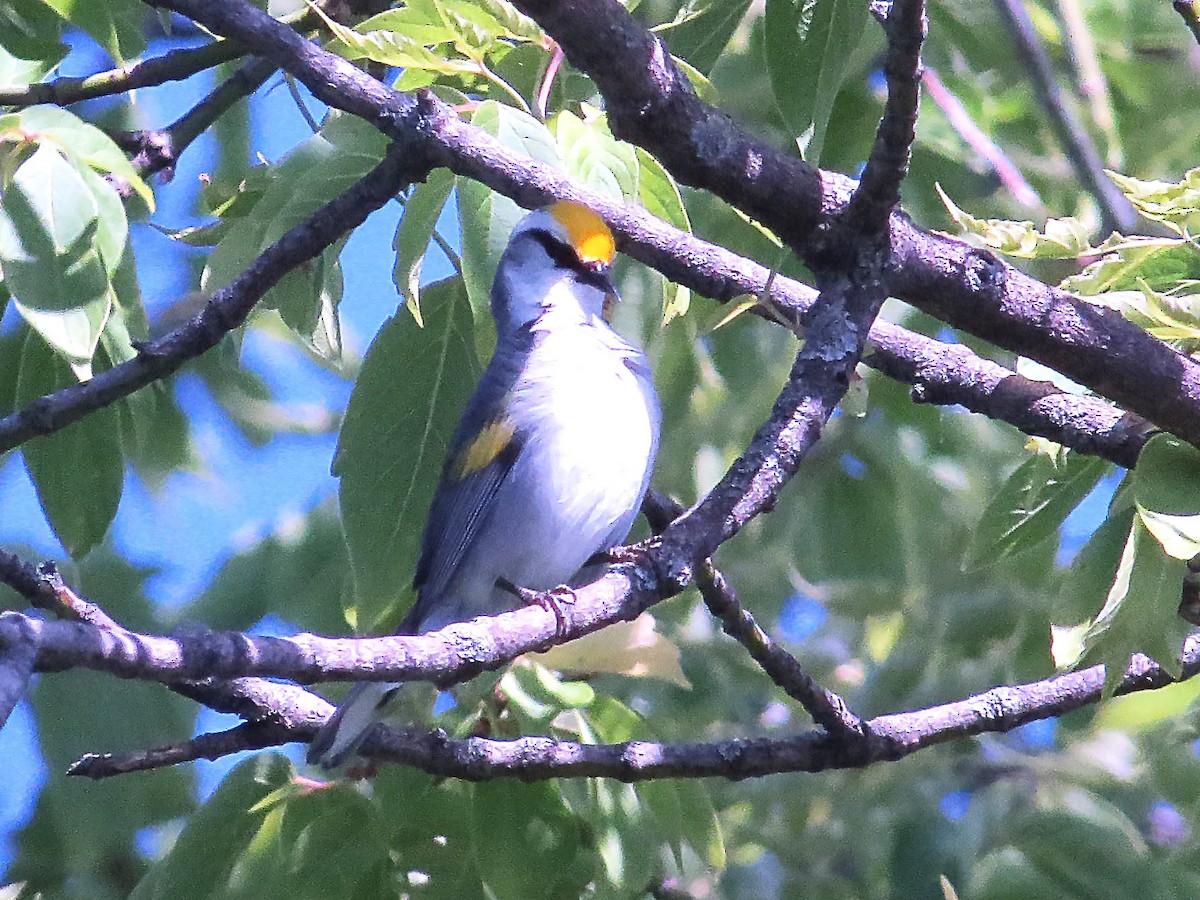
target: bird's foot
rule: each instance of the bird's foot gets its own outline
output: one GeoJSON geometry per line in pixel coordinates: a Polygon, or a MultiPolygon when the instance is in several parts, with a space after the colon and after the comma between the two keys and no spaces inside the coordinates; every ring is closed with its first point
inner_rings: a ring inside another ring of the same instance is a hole
{"type": "Polygon", "coordinates": [[[555,619],[555,634],[542,649],[547,649],[565,640],[568,633],[568,620],[563,606],[574,603],[577,598],[574,589],[567,585],[560,585],[548,591],[535,591],[515,584],[508,579],[501,577],[496,580],[497,586],[521,599],[526,605],[537,605],[553,615],[555,619]]]}

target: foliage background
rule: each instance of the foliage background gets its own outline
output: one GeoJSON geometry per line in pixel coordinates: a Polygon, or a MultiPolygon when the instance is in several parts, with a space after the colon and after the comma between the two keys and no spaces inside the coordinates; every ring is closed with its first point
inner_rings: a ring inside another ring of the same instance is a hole
{"type": "MultiPolygon", "coordinates": [[[[8,879],[53,896],[282,896],[573,896],[589,883],[598,896],[636,896],[665,876],[698,897],[942,897],[941,874],[965,897],[1196,897],[1198,763],[1190,683],[862,771],[631,789],[604,783],[467,786],[389,770],[368,796],[345,786],[311,795],[295,787],[286,761],[262,754],[215,788],[229,766],[200,764],[97,783],[65,778],[63,769],[83,752],[155,745],[223,724],[159,687],[73,673],[43,678],[1,737],[8,879]]],[[[964,572],[959,565],[987,503],[1027,454],[1013,429],[957,410],[912,404],[904,386],[868,374],[772,515],[755,522],[717,557],[747,604],[823,682],[863,714],[914,708],[1049,674],[1051,612],[1073,601],[1062,575],[1102,517],[1121,473],[1109,473],[1055,534],[1011,559],[964,572]]],[[[124,456],[121,503],[100,544],[67,568],[69,580],[129,627],[160,631],[181,622],[276,633],[344,631],[389,620],[399,598],[352,592],[330,464],[343,412],[370,340],[401,303],[389,249],[401,212],[393,203],[355,233],[341,254],[343,346],[340,362],[306,330],[298,342],[274,311],[257,314],[239,342],[187,368],[160,399],[155,440],[124,456]]],[[[329,158],[308,169],[296,148],[310,131],[278,74],[184,153],[171,183],[155,183],[156,211],[130,211],[138,281],[152,332],[167,328],[193,307],[207,259],[209,281],[249,260],[248,230],[298,220],[329,188],[329,158]],[[231,212],[214,255],[163,234],[214,222],[198,177],[234,186],[262,161],[254,183],[283,186],[278,217],[231,212]]],[[[1100,217],[1054,137],[991,3],[932,2],[926,62],[1042,198],[1040,206],[1021,206],[935,103],[925,100],[904,206],[919,223],[953,229],[935,184],[971,213],[1015,219],[1074,214],[1094,230],[1100,217]]],[[[791,335],[745,315],[714,329],[727,310],[678,293],[645,269],[622,265],[619,326],[648,347],[668,417],[654,486],[690,503],[714,482],[761,422],[788,370],[791,335]]],[[[784,146],[826,115],[820,164],[852,175],[867,154],[883,100],[876,28],[834,40],[806,74],[795,65],[793,3],[691,3],[666,37],[736,121],[784,146]],[[846,78],[824,108],[800,99],[841,64],[846,78]]],[[[588,691],[520,667],[508,685],[522,728],[546,727],[559,709],[575,708],[574,728],[608,741],[635,733],[675,741],[785,733],[808,726],[688,593],[655,609],[663,634],[677,645],[690,690],[658,678],[599,677],[588,691]]],[[[1062,82],[1110,166],[1139,177],[1175,179],[1198,162],[1200,58],[1168,2],[1100,0],[1083,9],[1109,93],[1112,124],[1079,94],[1059,2],[1029,7],[1062,82]]],[[[654,165],[613,144],[582,102],[597,102],[583,76],[563,74],[552,97],[553,137],[513,112],[513,90],[530,103],[543,50],[520,41],[485,47],[496,82],[406,60],[402,88],[439,80],[490,102],[475,118],[532,154],[554,155],[581,182],[644,202],[654,165]]],[[[0,81],[93,72],[142,53],[139,34],[152,35],[146,54],[204,40],[178,20],[168,37],[134,0],[120,2],[109,32],[77,12],[43,17],[50,42],[32,49],[0,37],[0,81]],[[58,32],[71,50],[57,62],[58,32]]],[[[437,226],[466,269],[466,297],[435,288],[420,303],[431,330],[452,302],[474,306],[490,278],[484,232],[504,237],[516,211],[474,185],[458,185],[437,226]]],[[[21,455],[9,454],[0,470],[0,541],[33,557],[69,558],[41,511],[21,455]]],[[[161,127],[213,88],[215,75],[205,72],[183,83],[75,106],[81,118],[117,130],[161,127]]],[[[804,273],[759,230],[713,198],[684,190],[686,219],[696,233],[796,276],[804,273]]],[[[0,399],[16,398],[25,326],[11,302],[0,325],[0,399]]],[[[380,363],[382,388],[415,391],[424,379],[420,361],[404,375],[380,363]]],[[[946,339],[962,337],[898,304],[886,316],[946,339]]],[[[445,254],[432,247],[419,279],[431,284],[454,271],[445,254]]],[[[651,24],[677,22],[677,3],[645,1],[638,11],[651,24]]],[[[372,138],[343,121],[342,154],[370,151],[372,138]]],[[[1031,270],[1052,283],[1072,271],[1062,261],[1031,261],[1031,270]]],[[[333,260],[305,290],[336,290],[333,260]]],[[[470,344],[487,351],[487,322],[477,318],[470,344]]],[[[470,707],[464,702],[443,716],[451,729],[470,707]]],[[[68,473],[42,492],[78,488],[68,473]]],[[[413,446],[401,432],[394,451],[403,460],[413,446]]],[[[859,4],[824,4],[849,17],[859,4]]]]}

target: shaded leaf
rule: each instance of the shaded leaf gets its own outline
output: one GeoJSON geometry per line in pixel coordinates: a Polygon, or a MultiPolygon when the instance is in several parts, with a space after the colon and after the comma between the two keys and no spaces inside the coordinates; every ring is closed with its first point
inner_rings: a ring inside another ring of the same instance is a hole
{"type": "Polygon", "coordinates": [[[524,900],[536,896],[556,897],[579,896],[591,877],[587,856],[583,852],[581,823],[564,804],[555,782],[522,783],[503,779],[474,785],[471,812],[478,871],[490,895],[499,900],[524,900]]]}
{"type": "MultiPolygon", "coordinates": [[[[120,442],[120,422],[116,406],[98,409],[81,420],[51,435],[33,438],[22,445],[22,452],[44,513],[60,541],[72,556],[82,557],[103,538],[116,513],[124,483],[124,467],[120,442]]],[[[37,334],[30,334],[24,344],[17,387],[17,403],[22,406],[47,393],[76,382],[65,364],[37,334]]]]}
{"type": "Polygon", "coordinates": [[[96,3],[71,0],[42,0],[50,7],[60,14],[64,19],[88,34],[120,64],[141,55],[146,48],[143,27],[147,9],[136,0],[106,0],[96,3]]]}
{"type": "Polygon", "coordinates": [[[1163,433],[1152,437],[1139,456],[1133,475],[1134,494],[1141,520],[1166,553],[1176,559],[1187,560],[1200,553],[1200,451],[1171,435],[1163,433]]]}
{"type": "Polygon", "coordinates": [[[541,653],[531,654],[531,658],[552,669],[583,674],[619,674],[628,676],[657,678],[686,689],[692,687],[680,667],[678,647],[657,629],[654,617],[647,612],[631,622],[619,622],[593,633],[541,653]]]}
{"type": "Polygon", "coordinates": [[[60,152],[44,144],[22,162],[0,196],[0,268],[7,288],[24,318],[52,347],[86,374],[110,308],[109,282],[94,239],[99,225],[96,201],[84,180],[60,152]]]}
{"type": "Polygon", "coordinates": [[[847,73],[847,64],[860,40],[868,18],[867,5],[853,0],[767,0],[764,19],[764,55],[777,106],[785,121],[802,143],[805,158],[816,164],[820,161],[827,127],[834,103],[847,73]]]}
{"type": "Polygon", "coordinates": [[[1013,473],[987,507],[972,537],[963,562],[964,571],[990,565],[1054,537],[1065,518],[1090,491],[1109,468],[1109,464],[1100,458],[1068,453],[1063,456],[1038,454],[1027,460],[1013,473]]]}
{"type": "Polygon", "coordinates": [[[368,350],[346,412],[333,465],[334,474],[340,478],[339,497],[355,584],[357,629],[362,632],[380,628],[384,619],[394,618],[407,595],[417,561],[423,527],[440,473],[444,454],[480,370],[474,351],[470,308],[460,279],[451,279],[425,288],[424,329],[402,311],[385,323],[368,350]]]}

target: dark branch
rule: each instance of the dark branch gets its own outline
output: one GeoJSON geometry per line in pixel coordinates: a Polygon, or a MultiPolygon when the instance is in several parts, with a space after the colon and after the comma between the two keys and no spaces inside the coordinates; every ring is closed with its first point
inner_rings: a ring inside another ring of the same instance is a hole
{"type": "Polygon", "coordinates": [[[915,139],[922,72],[920,53],[927,31],[924,0],[894,0],[882,24],[888,37],[888,49],[884,69],[888,87],[888,95],[882,120],[877,130],[875,141],[858,186],[853,193],[845,215],[850,227],[862,232],[881,232],[886,229],[891,212],[900,202],[900,186],[907,173],[912,144],[915,139]]]}
{"type": "Polygon", "coordinates": [[[200,72],[237,58],[246,52],[242,45],[229,41],[217,41],[200,47],[172,50],[162,55],[82,78],[62,78],[25,86],[0,88],[0,105],[22,107],[46,103],[63,106],[82,101],[186,79],[200,72]]]}
{"type": "Polygon", "coordinates": [[[286,729],[276,725],[259,722],[248,722],[224,732],[202,734],[189,740],[156,748],[125,753],[86,754],[68,767],[65,774],[99,779],[139,771],[144,771],[202,759],[213,760],[238,752],[261,749],[295,740],[286,729]]]}
{"type": "Polygon", "coordinates": [[[234,282],[215,292],[197,318],[163,338],[140,345],[138,357],[99,374],[84,383],[68,386],[33,402],[0,421],[0,453],[38,435],[51,433],[179,369],[183,364],[215,346],[228,333],[242,324],[259,299],[292,268],[314,257],[395,195],[406,183],[423,178],[429,169],[419,152],[409,152],[403,147],[393,144],[383,162],[361,180],[283,236],[255,260],[234,282]]]}
{"type": "Polygon", "coordinates": [[[1054,76],[1050,57],[1031,20],[1022,0],[996,0],[997,9],[1008,30],[1016,52],[1022,63],[1022,69],[1028,74],[1039,102],[1049,118],[1058,140],[1084,186],[1097,202],[1103,216],[1102,229],[1105,234],[1114,230],[1128,234],[1137,227],[1138,217],[1131,203],[1104,172],[1105,164],[1091,137],[1069,106],[1054,76]]]}
{"type": "Polygon", "coordinates": [[[122,149],[132,154],[132,164],[144,178],[163,171],[168,180],[172,175],[178,159],[190,144],[236,103],[253,93],[276,71],[275,65],[267,60],[253,58],[168,127],[156,130],[133,132],[115,136],[122,149]]]}
{"type": "MultiPolygon", "coordinates": [[[[622,241],[624,251],[694,290],[723,301],[740,294],[760,292],[768,281],[767,269],[685,235],[648,216],[575,187],[555,171],[512,153],[496,140],[461,121],[433,98],[424,98],[424,113],[415,99],[390,91],[345,61],[325,53],[257,11],[226,2],[206,4],[177,0],[171,7],[195,16],[207,26],[242,36],[308,86],[321,101],[363,116],[389,133],[420,142],[457,173],[473,177],[530,208],[558,198],[585,202],[605,215],[622,241]]],[[[1180,396],[1200,395],[1200,374],[1193,376],[1189,363],[1117,317],[1084,306],[1082,313],[1073,301],[963,244],[917,231],[904,221],[893,220],[906,242],[901,265],[913,265],[917,278],[900,271],[892,277],[909,281],[909,291],[943,304],[947,320],[964,320],[963,310],[982,298],[1006,309],[973,329],[1092,386],[1126,371],[1145,372],[1146,384],[1127,385],[1124,391],[1134,409],[1152,408],[1161,421],[1183,436],[1200,435],[1200,411],[1180,396]],[[1083,377],[1077,366],[1058,364],[1062,343],[1065,356],[1085,356],[1096,377],[1083,377]],[[1012,344],[1002,336],[1026,331],[1045,353],[1012,344]],[[1101,347],[1116,350],[1116,361],[1098,353],[1101,347]],[[1121,366],[1121,358],[1138,360],[1134,366],[1121,366]],[[1178,361],[1179,371],[1170,372],[1170,360],[1178,361]],[[1042,327],[1044,321],[1054,322],[1053,330],[1042,327]]],[[[1141,446],[1107,424],[1120,418],[1121,412],[1072,417],[1056,407],[1051,415],[1043,415],[1042,405],[1021,415],[1022,427],[1057,441],[1063,419],[1096,420],[1101,431],[1083,435],[1092,452],[1130,461],[1141,446]]],[[[961,360],[955,371],[966,375],[957,392],[940,380],[939,402],[956,402],[984,414],[1011,413],[1012,404],[992,402],[998,373],[987,363],[982,394],[977,388],[968,364],[961,360]]],[[[886,341],[903,355],[895,369],[915,371],[928,364],[937,343],[894,330],[886,341]]],[[[777,278],[771,297],[803,313],[811,304],[809,291],[777,278]]],[[[811,206],[818,194],[798,194],[791,188],[781,194],[785,202],[811,206]]],[[[848,180],[825,173],[837,196],[848,196],[848,180]]],[[[12,446],[0,420],[0,450],[12,446]]],[[[881,346],[881,360],[893,351],[881,346]]],[[[1015,393],[1032,397],[1037,392],[1021,390],[1015,393]]],[[[878,343],[878,323],[870,338],[878,343]]],[[[1070,428],[1061,442],[1070,443],[1070,428]]]]}

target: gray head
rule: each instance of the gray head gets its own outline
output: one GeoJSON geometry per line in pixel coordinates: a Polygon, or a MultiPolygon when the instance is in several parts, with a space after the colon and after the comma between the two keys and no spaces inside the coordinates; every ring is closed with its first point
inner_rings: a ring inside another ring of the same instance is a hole
{"type": "Polygon", "coordinates": [[[510,333],[551,313],[581,320],[602,318],[606,304],[617,297],[609,273],[615,250],[614,238],[602,219],[586,207],[572,202],[560,201],[528,214],[516,225],[500,263],[491,298],[492,311],[500,335],[510,333]]]}

